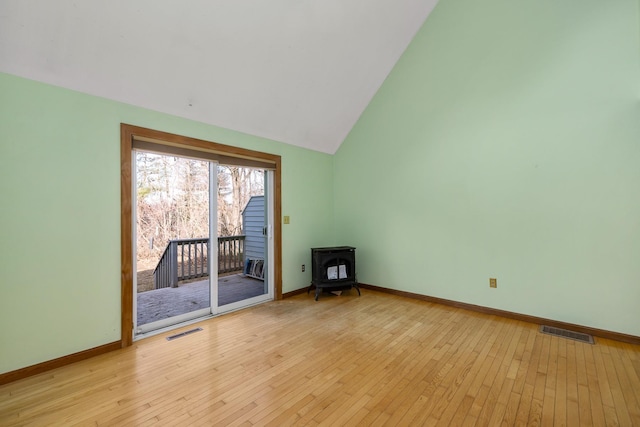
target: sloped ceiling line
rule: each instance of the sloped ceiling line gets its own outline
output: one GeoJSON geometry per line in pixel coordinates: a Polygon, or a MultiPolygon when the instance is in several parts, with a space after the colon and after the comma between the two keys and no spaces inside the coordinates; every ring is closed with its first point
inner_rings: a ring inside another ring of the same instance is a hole
{"type": "Polygon", "coordinates": [[[182,117],[331,154],[336,151],[433,8],[438,0],[301,0],[246,1],[200,0],[177,2],[170,0],[105,1],[97,0],[3,0],[0,4],[0,71],[182,117]]]}

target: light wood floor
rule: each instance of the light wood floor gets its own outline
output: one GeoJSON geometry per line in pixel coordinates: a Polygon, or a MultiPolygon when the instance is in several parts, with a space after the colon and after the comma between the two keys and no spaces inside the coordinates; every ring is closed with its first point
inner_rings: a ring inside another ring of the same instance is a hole
{"type": "Polygon", "coordinates": [[[127,348],[0,387],[0,425],[225,425],[488,425],[605,425],[640,426],[640,347],[602,339],[591,345],[540,334],[535,325],[364,290],[360,298],[352,291],[339,297],[322,295],[317,303],[312,296],[302,295],[226,315],[198,324],[205,330],[168,342],[163,335],[145,339],[127,348]]]}

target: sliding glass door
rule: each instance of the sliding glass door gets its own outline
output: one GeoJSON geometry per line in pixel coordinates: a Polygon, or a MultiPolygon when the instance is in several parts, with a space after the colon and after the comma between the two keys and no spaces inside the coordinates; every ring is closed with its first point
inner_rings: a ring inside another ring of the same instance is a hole
{"type": "Polygon", "coordinates": [[[273,172],[246,167],[221,165],[214,161],[134,149],[133,181],[134,230],[134,331],[136,337],[161,329],[273,299],[273,240],[272,224],[273,214],[273,172]]]}

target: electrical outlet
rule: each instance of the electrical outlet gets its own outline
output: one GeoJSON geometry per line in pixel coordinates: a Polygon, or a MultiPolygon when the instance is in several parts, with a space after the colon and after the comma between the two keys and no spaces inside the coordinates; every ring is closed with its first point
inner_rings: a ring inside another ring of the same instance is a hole
{"type": "Polygon", "coordinates": [[[305,267],[304,263],[301,267],[301,271],[304,272],[305,272],[305,267]]]}
{"type": "Polygon", "coordinates": [[[495,278],[491,278],[489,279],[490,285],[490,287],[493,288],[497,288],[497,279],[495,278]]]}

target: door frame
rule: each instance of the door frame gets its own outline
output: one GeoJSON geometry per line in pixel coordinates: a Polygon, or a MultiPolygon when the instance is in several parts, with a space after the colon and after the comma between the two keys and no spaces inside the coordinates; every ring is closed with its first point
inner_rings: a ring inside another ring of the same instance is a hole
{"type": "Polygon", "coordinates": [[[127,124],[121,123],[120,127],[121,135],[121,276],[121,347],[131,346],[133,342],[133,265],[134,243],[132,226],[132,193],[133,189],[132,174],[133,149],[134,142],[149,142],[160,144],[180,150],[191,150],[205,153],[209,156],[218,156],[227,160],[234,159],[247,165],[255,164],[268,165],[268,169],[273,170],[273,233],[274,247],[273,254],[274,278],[273,287],[275,300],[282,300],[282,250],[281,219],[281,156],[237,147],[236,147],[127,124]]]}

